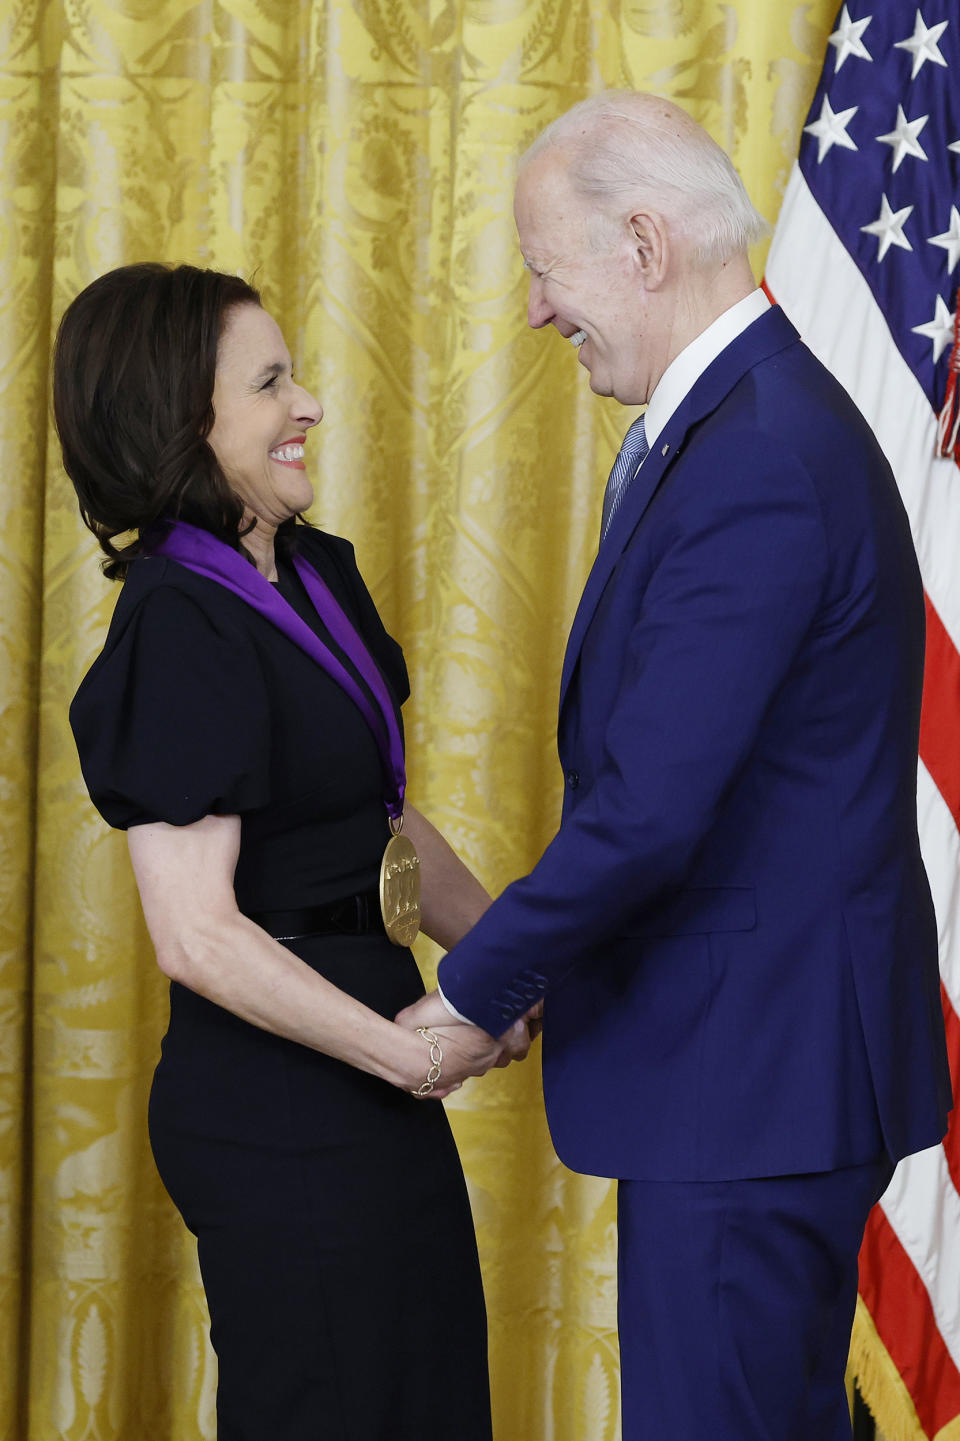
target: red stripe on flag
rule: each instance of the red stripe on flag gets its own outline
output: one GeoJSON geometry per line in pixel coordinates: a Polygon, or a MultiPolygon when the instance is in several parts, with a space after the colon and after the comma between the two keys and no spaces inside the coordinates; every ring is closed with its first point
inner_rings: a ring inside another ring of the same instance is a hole
{"type": "Polygon", "coordinates": [[[955,1189],[960,1193],[960,1021],[942,984],[941,985],[941,1000],[944,1018],[954,1106],[947,1135],[943,1144],[950,1175],[955,1189]]]}
{"type": "Polygon", "coordinates": [[[886,1348],[913,1399],[921,1425],[929,1437],[933,1436],[960,1413],[960,1372],[952,1360],[938,1328],[926,1288],[879,1205],[870,1213],[860,1254],[860,1292],[886,1348]]]}
{"type": "Polygon", "coordinates": [[[960,748],[957,744],[957,718],[960,713],[960,659],[951,639],[929,599],[925,597],[927,626],[924,682],[920,734],[920,755],[933,781],[948,807],[956,823],[960,826],[960,748]]]}
{"type": "MultiPolygon", "coordinates": [[[[940,1333],[924,1283],[879,1206],[875,1206],[868,1220],[860,1256],[860,1290],[880,1337],[912,1397],[921,1424],[930,1438],[960,1414],[960,1372],[954,1363],[940,1333]]],[[[927,631],[919,749],[922,760],[956,823],[960,826],[960,755],[954,739],[960,706],[960,656],[933,606],[925,595],[927,631]]],[[[955,1104],[960,1090],[960,1021],[942,984],[941,995],[955,1104]]],[[[956,1106],[943,1148],[953,1186],[960,1192],[960,1120],[956,1106]]]]}
{"type": "Polygon", "coordinates": [[[761,280],[761,287],[772,304],[776,305],[778,303],[771,291],[767,282],[766,277],[761,280]]]}

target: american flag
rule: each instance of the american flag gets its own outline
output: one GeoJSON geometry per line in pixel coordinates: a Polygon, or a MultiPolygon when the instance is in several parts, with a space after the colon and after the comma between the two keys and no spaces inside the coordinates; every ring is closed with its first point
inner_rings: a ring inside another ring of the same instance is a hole
{"type": "MultiPolygon", "coordinates": [[[[955,1098],[960,1071],[960,509],[954,409],[944,403],[955,388],[958,353],[956,312],[960,259],[960,9],[957,0],[849,0],[839,12],[771,248],[764,284],[814,351],[845,386],[871,424],[893,468],[910,520],[927,596],[926,664],[918,778],[920,838],[938,917],[942,995],[955,1098]]],[[[960,1434],[960,1118],[956,1109],[944,1144],[903,1161],[868,1224],[860,1259],[860,1289],[852,1361],[867,1400],[889,1437],[941,1440],[960,1434]]]]}

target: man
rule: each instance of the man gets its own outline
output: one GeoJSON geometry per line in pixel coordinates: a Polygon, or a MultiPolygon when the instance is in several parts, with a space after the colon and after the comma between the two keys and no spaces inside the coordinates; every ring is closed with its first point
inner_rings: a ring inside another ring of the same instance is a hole
{"type": "Polygon", "coordinates": [[[440,990],[403,1017],[412,1024],[450,1023],[447,1008],[496,1035],[544,997],[544,1089],[558,1155],[578,1171],[619,1178],[619,1308],[625,1441],[830,1441],[851,1434],[843,1384],[864,1222],[898,1158],[942,1138],[949,1098],[932,906],[916,837],[915,787],[924,631],[923,595],[906,519],[889,467],[858,410],[754,284],[746,249],[763,227],[726,155],[679,108],[650,95],[610,94],[587,100],[549,127],[523,159],[514,210],[530,281],[530,325],[552,325],[574,344],[594,391],[646,409],[645,426],[632,426],[607,488],[601,544],[571,632],[561,683],[559,749],[566,782],[561,828],[532,874],[510,887],[440,965],[440,990]]]}

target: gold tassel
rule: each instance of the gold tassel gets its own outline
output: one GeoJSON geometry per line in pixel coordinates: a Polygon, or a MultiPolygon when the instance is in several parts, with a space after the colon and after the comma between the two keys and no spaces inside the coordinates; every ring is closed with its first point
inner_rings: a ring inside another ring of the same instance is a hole
{"type": "MultiPolygon", "coordinates": [[[[878,1334],[872,1317],[862,1298],[858,1296],[850,1351],[849,1364],[862,1396],[884,1437],[884,1441],[931,1441],[920,1422],[911,1397],[897,1369],[878,1334]]],[[[939,1432],[934,1441],[960,1441],[960,1433],[954,1421],[939,1432]]]]}

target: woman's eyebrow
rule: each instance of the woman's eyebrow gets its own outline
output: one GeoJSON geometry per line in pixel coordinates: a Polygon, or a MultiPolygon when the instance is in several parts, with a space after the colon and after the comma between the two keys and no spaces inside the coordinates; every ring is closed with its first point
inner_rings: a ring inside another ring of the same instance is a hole
{"type": "Polygon", "coordinates": [[[256,375],[257,380],[264,379],[283,374],[288,368],[285,362],[275,361],[263,367],[256,375]]]}

